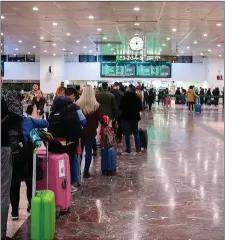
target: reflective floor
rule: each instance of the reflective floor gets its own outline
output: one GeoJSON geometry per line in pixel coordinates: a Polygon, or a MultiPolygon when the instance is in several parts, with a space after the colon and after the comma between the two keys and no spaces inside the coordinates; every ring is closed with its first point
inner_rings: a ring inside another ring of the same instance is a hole
{"type": "MultiPolygon", "coordinates": [[[[146,112],[140,125],[148,129],[149,145],[147,153],[135,153],[134,148],[131,154],[123,153],[124,144],[118,147],[118,166],[117,175],[113,177],[106,177],[101,175],[99,157],[95,159],[95,175],[92,179],[84,180],[79,191],[73,195],[72,213],[64,216],[57,221],[57,230],[55,239],[72,240],[223,240],[224,212],[224,145],[224,125],[223,110],[212,107],[204,110],[201,115],[188,116],[186,107],[179,106],[166,110],[161,106],[152,112],[146,112]]],[[[13,239],[29,240],[29,220],[26,220],[13,239]]]]}

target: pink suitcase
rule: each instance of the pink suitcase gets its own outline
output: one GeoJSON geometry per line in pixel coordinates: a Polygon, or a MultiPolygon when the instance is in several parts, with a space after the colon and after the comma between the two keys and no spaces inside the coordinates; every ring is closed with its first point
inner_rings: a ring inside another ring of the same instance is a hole
{"type": "Polygon", "coordinates": [[[44,177],[43,180],[37,181],[37,187],[36,185],[37,190],[41,190],[46,189],[47,184],[48,184],[48,188],[47,189],[51,190],[55,193],[56,207],[56,216],[59,217],[60,213],[63,212],[70,212],[71,198],[71,184],[70,167],[69,156],[66,154],[59,154],[49,153],[48,168],[49,182],[46,181],[47,164],[46,159],[46,149],[41,148],[37,150],[37,157],[42,158],[43,158],[42,164],[42,168],[44,173],[44,177]]]}

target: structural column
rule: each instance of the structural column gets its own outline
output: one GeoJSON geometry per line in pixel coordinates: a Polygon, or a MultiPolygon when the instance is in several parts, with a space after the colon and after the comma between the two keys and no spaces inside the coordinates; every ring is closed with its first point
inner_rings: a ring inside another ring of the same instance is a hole
{"type": "Polygon", "coordinates": [[[62,81],[64,81],[64,56],[40,55],[40,88],[43,92],[44,93],[54,93],[57,91],[56,90],[62,81]]]}

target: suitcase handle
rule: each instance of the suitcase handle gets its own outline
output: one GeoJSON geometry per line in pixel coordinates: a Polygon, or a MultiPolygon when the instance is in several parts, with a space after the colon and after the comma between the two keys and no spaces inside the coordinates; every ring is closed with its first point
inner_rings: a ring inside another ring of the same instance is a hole
{"type": "Polygon", "coordinates": [[[67,178],[64,178],[62,182],[62,188],[65,189],[67,188],[68,184],[67,178]]]}
{"type": "MultiPolygon", "coordinates": [[[[33,165],[32,182],[32,197],[34,197],[36,193],[36,165],[37,157],[36,153],[37,149],[36,147],[33,152],[33,165]]],[[[49,155],[48,146],[48,142],[45,143],[46,147],[46,160],[47,164],[46,173],[46,189],[48,190],[49,181],[48,177],[49,178],[48,172],[49,166],[49,155]]],[[[34,143],[34,147],[36,142],[40,142],[40,140],[36,140],[34,143]]]]}

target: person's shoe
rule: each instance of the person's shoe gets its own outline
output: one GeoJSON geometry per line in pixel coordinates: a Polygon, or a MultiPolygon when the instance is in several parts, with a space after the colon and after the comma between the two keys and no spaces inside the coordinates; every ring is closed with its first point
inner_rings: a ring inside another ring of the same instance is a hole
{"type": "Polygon", "coordinates": [[[127,153],[131,153],[131,150],[127,149],[124,151],[127,153]]]}
{"type": "Polygon", "coordinates": [[[141,148],[139,148],[137,149],[136,150],[137,153],[141,152],[141,148]]]}
{"type": "Polygon", "coordinates": [[[97,151],[93,151],[93,155],[92,153],[93,157],[95,157],[97,156],[97,151]]]}
{"type": "Polygon", "coordinates": [[[83,177],[86,178],[90,178],[90,175],[88,170],[84,170],[84,174],[83,177]]]}
{"type": "Polygon", "coordinates": [[[31,208],[31,204],[29,203],[27,208],[27,212],[30,213],[31,208]]]}
{"type": "Polygon", "coordinates": [[[17,213],[12,212],[11,217],[12,221],[17,221],[19,218],[19,214],[17,213]]]}
{"type": "Polygon", "coordinates": [[[78,188],[74,186],[71,186],[71,193],[77,192],[78,190],[78,188]]]}

